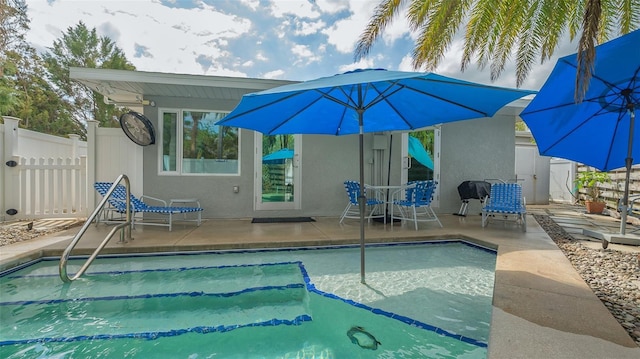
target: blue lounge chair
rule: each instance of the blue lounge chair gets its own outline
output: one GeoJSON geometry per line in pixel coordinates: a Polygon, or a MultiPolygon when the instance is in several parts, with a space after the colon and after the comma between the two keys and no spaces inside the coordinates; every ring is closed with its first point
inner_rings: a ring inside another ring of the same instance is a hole
{"type": "Polygon", "coordinates": [[[395,192],[392,196],[391,216],[392,226],[394,219],[400,219],[404,221],[413,221],[415,225],[415,229],[418,230],[418,222],[428,222],[433,221],[438,223],[440,227],[443,227],[431,205],[437,182],[429,180],[430,181],[416,181],[408,182],[406,187],[395,192]],[[395,209],[398,209],[398,214],[394,214],[395,209]]]}
{"type": "MultiPolygon", "coordinates": [[[[344,185],[349,201],[340,218],[340,224],[346,218],[360,219],[360,216],[358,198],[360,191],[360,186],[359,181],[347,180],[344,185]]],[[[384,210],[384,205],[385,203],[381,196],[381,193],[376,193],[372,198],[367,197],[366,205],[369,209],[369,215],[367,217],[370,223],[371,218],[381,218],[386,217],[384,210]]]]}
{"type": "MultiPolygon", "coordinates": [[[[132,214],[132,228],[135,224],[146,225],[167,226],[171,232],[175,213],[176,214],[197,213],[197,219],[194,220],[199,227],[201,223],[201,213],[204,208],[198,207],[168,206],[164,200],[144,195],[138,198],[130,194],[130,202],[132,214]],[[168,215],[168,221],[164,222],[136,221],[134,215],[138,213],[153,213],[157,214],[168,215]],[[162,206],[151,206],[143,201],[144,198],[162,203],[162,206]]],[[[109,200],[109,207],[105,208],[104,216],[105,222],[109,222],[113,221],[113,213],[125,214],[126,210],[126,189],[123,185],[118,185],[109,200]]],[[[93,185],[97,192],[104,196],[112,185],[110,182],[97,182],[93,185]]]]}
{"type": "Polygon", "coordinates": [[[522,226],[522,231],[526,233],[526,202],[522,194],[522,188],[519,184],[513,183],[497,183],[492,185],[489,198],[485,201],[485,205],[482,209],[482,227],[486,227],[490,219],[497,219],[506,220],[513,219],[522,226]]]}

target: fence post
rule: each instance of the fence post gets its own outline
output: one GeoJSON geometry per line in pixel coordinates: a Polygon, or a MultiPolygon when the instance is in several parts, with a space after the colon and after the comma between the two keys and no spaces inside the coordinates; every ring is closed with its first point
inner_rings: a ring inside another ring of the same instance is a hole
{"type": "Polygon", "coordinates": [[[14,219],[19,208],[18,173],[18,169],[17,164],[18,160],[17,155],[19,135],[19,126],[20,119],[8,116],[3,116],[4,122],[3,149],[3,156],[1,165],[3,168],[3,173],[2,200],[2,212],[0,215],[3,220],[8,219],[14,219]]]}
{"type": "Polygon", "coordinates": [[[87,148],[86,171],[86,194],[87,192],[86,201],[86,216],[88,217],[91,212],[95,209],[95,199],[96,195],[92,185],[95,183],[96,171],[96,159],[97,157],[96,150],[98,146],[97,141],[97,129],[99,125],[99,121],[91,120],[87,120],[87,148]]]}
{"type": "Polygon", "coordinates": [[[72,140],[71,158],[75,158],[74,159],[78,157],[78,151],[80,136],[76,134],[69,134],[68,137],[72,140]]]}

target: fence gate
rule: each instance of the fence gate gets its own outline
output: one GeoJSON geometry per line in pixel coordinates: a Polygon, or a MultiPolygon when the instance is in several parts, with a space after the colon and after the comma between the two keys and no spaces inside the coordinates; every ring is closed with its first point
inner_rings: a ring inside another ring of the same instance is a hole
{"type": "Polygon", "coordinates": [[[10,219],[54,218],[69,217],[86,217],[87,181],[87,160],[85,156],[74,158],[28,158],[13,156],[13,162],[14,166],[6,169],[7,188],[12,189],[6,192],[7,214],[11,214],[10,219]]]}

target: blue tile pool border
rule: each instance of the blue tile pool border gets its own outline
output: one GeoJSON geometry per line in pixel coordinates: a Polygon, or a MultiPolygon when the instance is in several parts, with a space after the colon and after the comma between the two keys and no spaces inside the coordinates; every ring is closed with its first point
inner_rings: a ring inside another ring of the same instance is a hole
{"type": "Polygon", "coordinates": [[[381,315],[404,323],[408,325],[429,331],[467,343],[476,346],[484,348],[488,348],[488,343],[468,337],[450,332],[444,329],[421,322],[405,316],[400,315],[380,309],[371,307],[361,303],[348,299],[343,298],[334,294],[322,291],[316,288],[312,282],[303,264],[300,262],[300,268],[308,291],[330,299],[337,300],[349,305],[371,312],[372,314],[381,315]]]}
{"type": "MultiPolygon", "coordinates": [[[[488,348],[488,343],[450,332],[444,329],[415,320],[408,317],[396,314],[362,304],[349,299],[342,298],[334,294],[321,291],[315,288],[302,262],[283,262],[281,263],[255,264],[237,265],[237,267],[285,264],[297,263],[300,268],[306,288],[310,292],[332,299],[341,301],[346,304],[366,310],[373,314],[385,316],[392,319],[400,321],[408,325],[430,331],[476,346],[484,348],[488,348]]],[[[174,256],[243,253],[278,252],[303,251],[352,248],[360,248],[356,243],[347,245],[335,245],[300,247],[225,250],[174,252],[111,254],[100,256],[98,258],[122,258],[159,256],[174,256]]],[[[410,242],[399,242],[367,244],[366,248],[404,246],[433,245],[462,244],[496,255],[496,250],[460,239],[450,240],[410,242]]],[[[206,328],[206,332],[227,331],[248,326],[263,326],[272,321],[240,326],[232,326],[228,329],[215,330],[217,327],[201,327],[161,332],[140,333],[140,338],[153,339],[162,336],[173,336],[193,332],[199,332],[196,328],[206,328]]],[[[137,338],[136,333],[130,334],[116,335],[80,336],[63,340],[59,338],[30,339],[15,343],[5,344],[10,341],[0,342],[0,346],[15,344],[22,344],[39,342],[43,340],[56,341],[73,341],[99,339],[137,338]]],[[[56,257],[42,257],[0,273],[0,278],[42,261],[55,261],[60,259],[56,257]]],[[[87,258],[87,256],[72,256],[71,259],[78,259],[87,258]]],[[[311,321],[311,316],[300,321],[297,325],[305,321],[311,321]]],[[[214,266],[210,268],[231,267],[236,266],[214,266]]],[[[210,267],[195,268],[193,269],[206,269],[210,267]]],[[[287,323],[280,324],[293,325],[287,323]]]]}
{"type": "Polygon", "coordinates": [[[158,332],[146,332],[132,333],[109,335],[105,334],[84,336],[64,337],[52,337],[16,340],[10,340],[0,341],[0,346],[4,346],[20,344],[42,343],[61,342],[74,342],[92,340],[132,339],[139,339],[154,340],[163,337],[172,337],[190,333],[199,333],[204,334],[218,332],[228,332],[237,329],[252,327],[263,327],[283,325],[293,325],[298,326],[313,319],[307,314],[298,316],[292,320],[273,319],[257,323],[252,323],[240,325],[221,326],[200,326],[196,327],[158,332]]]}
{"type": "MultiPolygon", "coordinates": [[[[248,253],[271,252],[305,251],[335,249],[354,248],[359,248],[360,244],[349,244],[347,245],[331,245],[315,246],[295,247],[273,248],[241,249],[212,250],[200,251],[153,252],[147,253],[131,253],[109,254],[100,255],[96,258],[122,258],[177,256],[218,254],[233,253],[248,253]]],[[[404,246],[437,245],[461,244],[496,255],[498,250],[467,241],[464,239],[446,239],[448,240],[428,241],[394,242],[384,243],[372,243],[364,245],[366,248],[404,246]]],[[[0,272],[0,278],[15,272],[44,261],[59,261],[59,257],[44,256],[18,265],[0,272]]],[[[69,257],[69,259],[86,259],[89,255],[78,255],[69,257]]]]}

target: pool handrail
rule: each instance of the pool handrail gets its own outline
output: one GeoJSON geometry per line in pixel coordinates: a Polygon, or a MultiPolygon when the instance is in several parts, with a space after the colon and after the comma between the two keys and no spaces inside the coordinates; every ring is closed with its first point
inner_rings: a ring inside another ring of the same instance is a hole
{"type": "Polygon", "coordinates": [[[80,230],[63,252],[59,264],[59,275],[63,282],[69,283],[79,278],[88,268],[101,251],[112,238],[116,231],[121,230],[120,235],[120,241],[124,243],[126,234],[127,241],[131,239],[131,226],[132,219],[130,199],[130,183],[129,179],[125,174],[121,174],[113,183],[96,208],[89,217],[80,230]],[[70,254],[88,228],[102,210],[119,184],[123,179],[126,190],[126,197],[125,201],[126,205],[125,218],[125,222],[119,224],[114,227],[96,249],[89,257],[77,273],[70,277],[67,272],[67,265],[70,254]]]}

